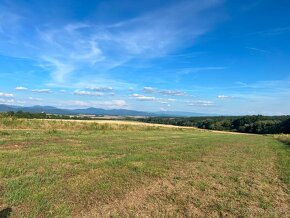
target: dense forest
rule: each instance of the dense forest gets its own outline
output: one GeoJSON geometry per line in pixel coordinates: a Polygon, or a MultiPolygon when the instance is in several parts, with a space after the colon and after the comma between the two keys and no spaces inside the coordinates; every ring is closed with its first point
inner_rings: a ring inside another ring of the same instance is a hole
{"type": "Polygon", "coordinates": [[[285,133],[290,133],[290,116],[267,116],[258,115],[254,116],[229,116],[207,117],[182,117],[178,118],[166,117],[152,117],[136,119],[139,121],[151,123],[166,124],[174,125],[179,126],[186,126],[195,127],[212,130],[232,131],[248,133],[266,134],[285,133]]]}

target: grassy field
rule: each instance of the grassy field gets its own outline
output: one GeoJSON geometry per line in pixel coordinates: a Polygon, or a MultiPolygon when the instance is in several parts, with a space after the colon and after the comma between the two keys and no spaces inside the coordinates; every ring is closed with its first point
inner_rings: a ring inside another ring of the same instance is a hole
{"type": "Polygon", "coordinates": [[[0,210],[11,208],[11,217],[159,217],[289,217],[290,206],[290,147],[284,143],[288,136],[269,136],[219,133],[186,128],[166,128],[159,126],[135,125],[118,123],[72,122],[29,120],[18,120],[7,118],[1,118],[0,126],[0,210]]]}

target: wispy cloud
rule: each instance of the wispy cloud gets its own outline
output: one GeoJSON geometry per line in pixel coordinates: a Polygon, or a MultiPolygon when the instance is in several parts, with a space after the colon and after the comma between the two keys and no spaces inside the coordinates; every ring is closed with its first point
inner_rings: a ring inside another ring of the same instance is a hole
{"type": "Polygon", "coordinates": [[[217,98],[222,100],[232,98],[231,96],[223,95],[218,95],[217,98]]]}
{"type": "Polygon", "coordinates": [[[213,101],[201,100],[197,100],[195,101],[187,101],[187,105],[190,106],[206,107],[214,106],[215,105],[213,101]]]}
{"type": "Polygon", "coordinates": [[[42,56],[42,60],[45,62],[39,66],[43,67],[51,72],[51,76],[53,79],[55,81],[59,83],[63,83],[66,81],[67,77],[75,68],[71,63],[64,62],[60,60],[53,57],[42,56]]]}
{"type": "Polygon", "coordinates": [[[49,89],[33,89],[32,92],[39,93],[51,93],[53,92],[49,89]]]}
{"type": "MultiPolygon", "coordinates": [[[[36,31],[31,31],[30,36],[24,39],[17,29],[13,31],[13,44],[16,48],[10,53],[8,48],[5,52],[9,55],[21,57],[24,56],[39,62],[39,66],[50,73],[53,84],[72,84],[76,78],[79,81],[87,77],[76,77],[76,75],[84,74],[94,76],[97,78],[111,78],[106,73],[125,64],[129,61],[136,58],[145,59],[165,56],[177,48],[184,46],[187,42],[192,41],[211,30],[214,24],[223,18],[216,9],[222,5],[223,0],[211,0],[197,1],[179,1],[172,4],[165,4],[166,6],[142,14],[131,19],[121,21],[113,23],[105,23],[94,24],[87,22],[68,22],[62,26],[58,25],[50,25],[39,23],[29,23],[32,30],[36,29],[36,31]],[[213,16],[208,16],[208,14],[213,14],[213,16]]],[[[25,22],[28,22],[28,18],[19,16],[14,16],[13,25],[6,25],[7,18],[1,27],[5,36],[0,38],[1,40],[7,39],[5,33],[9,34],[18,23],[21,28],[25,22]]],[[[6,16],[8,16],[9,8],[6,8],[6,16]]]]}
{"type": "Polygon", "coordinates": [[[173,96],[185,96],[186,94],[185,92],[177,90],[160,90],[159,93],[164,95],[173,96]]]}
{"type": "Polygon", "coordinates": [[[74,100],[70,101],[65,101],[60,104],[60,106],[74,108],[94,107],[99,108],[109,108],[107,109],[116,108],[126,108],[127,106],[127,102],[124,100],[118,99],[120,100],[102,101],[78,101],[74,100]]]}
{"type": "Polygon", "coordinates": [[[227,69],[225,68],[227,67],[219,66],[210,66],[208,67],[195,67],[185,68],[178,70],[178,73],[181,74],[198,73],[198,72],[215,71],[219,71],[227,69]]]}
{"type": "Polygon", "coordinates": [[[77,90],[72,94],[76,95],[85,96],[103,96],[103,93],[97,92],[93,92],[81,90],[77,90]]]}
{"type": "Polygon", "coordinates": [[[32,97],[28,97],[29,100],[34,101],[42,101],[44,99],[32,97]]]}
{"type": "Polygon", "coordinates": [[[251,33],[250,33],[251,35],[255,34],[264,35],[278,35],[288,33],[290,32],[290,27],[288,26],[284,27],[281,27],[275,28],[264,30],[259,31],[251,33]]]}
{"type": "Polygon", "coordinates": [[[144,87],[143,90],[144,92],[149,93],[153,93],[157,91],[155,88],[149,87],[144,87]]]}
{"type": "Polygon", "coordinates": [[[251,89],[260,90],[266,90],[264,89],[275,91],[290,91],[290,81],[289,79],[287,80],[274,80],[262,81],[258,81],[251,83],[247,83],[239,81],[235,83],[239,86],[239,87],[251,89]]]}
{"type": "Polygon", "coordinates": [[[14,99],[0,98],[0,103],[5,104],[14,104],[15,102],[15,100],[14,99]]]}
{"type": "Polygon", "coordinates": [[[0,97],[11,98],[15,97],[14,96],[14,94],[8,93],[6,93],[0,92],[0,97]]]}
{"type": "Polygon", "coordinates": [[[273,52],[266,50],[253,47],[245,47],[248,49],[252,51],[263,53],[267,54],[271,54],[273,52]]]}
{"type": "Polygon", "coordinates": [[[24,91],[28,90],[28,88],[20,86],[16,87],[15,86],[15,90],[20,91],[24,91]]]}
{"type": "Polygon", "coordinates": [[[149,93],[158,93],[163,95],[172,96],[183,96],[188,95],[184,92],[179,90],[160,90],[156,88],[148,87],[144,87],[143,90],[144,92],[149,93]]]}
{"type": "Polygon", "coordinates": [[[107,87],[90,87],[89,89],[96,91],[105,91],[103,92],[108,91],[113,91],[113,88],[109,86],[107,87]]]}
{"type": "Polygon", "coordinates": [[[137,100],[144,101],[154,101],[157,99],[155,97],[151,96],[146,96],[138,94],[134,93],[136,94],[133,94],[130,96],[137,100]]]}

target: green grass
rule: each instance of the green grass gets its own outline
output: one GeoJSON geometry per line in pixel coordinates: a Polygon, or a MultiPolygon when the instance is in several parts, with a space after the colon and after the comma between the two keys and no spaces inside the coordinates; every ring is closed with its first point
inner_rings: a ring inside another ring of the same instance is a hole
{"type": "MultiPolygon", "coordinates": [[[[281,135],[276,135],[273,137],[284,144],[285,145],[280,145],[279,143],[277,147],[276,145],[276,150],[278,158],[279,164],[278,162],[278,167],[280,171],[280,175],[282,180],[287,184],[290,185],[290,155],[289,157],[290,149],[290,135],[284,134],[279,134],[281,135]]],[[[290,193],[290,191],[288,188],[288,193],[290,193]]]]}
{"type": "Polygon", "coordinates": [[[271,136],[221,134],[191,129],[174,129],[158,127],[92,123],[30,120],[17,120],[6,118],[0,121],[0,187],[0,210],[8,207],[12,207],[12,216],[17,217],[92,217],[115,216],[120,217],[137,216],[168,217],[193,216],[211,217],[218,216],[245,217],[286,217],[289,210],[289,189],[290,157],[288,147],[271,136]]]}

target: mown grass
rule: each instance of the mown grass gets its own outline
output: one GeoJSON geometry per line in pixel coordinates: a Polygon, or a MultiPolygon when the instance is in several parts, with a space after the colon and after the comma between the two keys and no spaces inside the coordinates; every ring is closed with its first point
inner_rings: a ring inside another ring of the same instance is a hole
{"type": "Polygon", "coordinates": [[[213,216],[258,217],[286,217],[289,209],[287,202],[289,198],[289,150],[271,136],[237,135],[222,134],[186,129],[174,129],[151,126],[145,126],[58,121],[20,120],[6,118],[0,120],[0,209],[11,207],[13,217],[65,217],[148,216],[158,217],[163,216],[179,217],[184,216],[206,217],[213,216]]]}
{"type": "MultiPolygon", "coordinates": [[[[276,148],[276,150],[279,162],[278,167],[280,171],[280,174],[282,179],[286,184],[290,185],[290,154],[289,156],[290,150],[290,135],[288,134],[281,134],[279,135],[274,135],[274,138],[283,143],[285,145],[281,145],[279,144],[276,148]]],[[[290,191],[288,188],[288,193],[290,193],[290,191]]]]}

